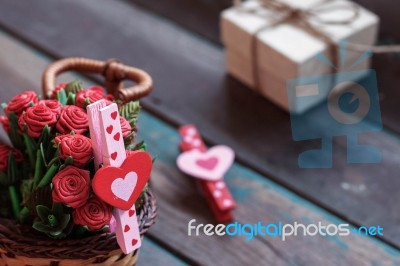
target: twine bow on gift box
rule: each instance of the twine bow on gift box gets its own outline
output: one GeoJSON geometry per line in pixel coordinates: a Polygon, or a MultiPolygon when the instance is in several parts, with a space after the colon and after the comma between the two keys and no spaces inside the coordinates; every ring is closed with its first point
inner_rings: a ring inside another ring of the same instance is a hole
{"type": "MultiPolygon", "coordinates": [[[[258,70],[258,59],[257,39],[258,35],[265,30],[283,23],[290,23],[302,29],[306,32],[321,40],[328,45],[328,53],[330,54],[333,65],[337,65],[338,44],[326,33],[318,29],[312,22],[322,25],[349,25],[355,21],[360,15],[360,7],[350,2],[344,2],[336,3],[330,0],[325,0],[309,8],[305,9],[297,8],[277,0],[257,0],[261,5],[254,7],[244,6],[241,0],[233,0],[234,6],[239,12],[255,15],[267,20],[267,16],[260,11],[260,6],[274,13],[268,15],[268,23],[253,33],[251,47],[253,70],[253,79],[255,83],[255,88],[260,90],[260,82],[258,70]],[[335,20],[323,19],[320,16],[337,10],[346,11],[350,13],[348,17],[333,19],[335,20]]],[[[400,45],[376,46],[371,46],[347,42],[346,49],[357,52],[382,53],[389,53],[400,52],[400,45]]]]}
{"type": "MultiPolygon", "coordinates": [[[[270,27],[285,22],[291,22],[309,31],[322,35],[326,35],[325,33],[317,30],[310,22],[312,20],[324,25],[348,25],[358,18],[360,11],[358,6],[350,2],[337,3],[334,5],[328,5],[334,3],[330,0],[325,0],[307,9],[297,8],[277,0],[258,0],[261,6],[275,13],[275,18],[265,27],[270,27]],[[329,13],[337,10],[346,11],[350,11],[351,15],[346,18],[340,18],[332,20],[323,19],[319,16],[325,13],[329,13]]],[[[244,7],[241,0],[234,0],[234,6],[240,11],[253,14],[262,17],[266,16],[259,12],[259,8],[254,8],[244,7]]],[[[260,31],[264,30],[266,28],[262,28],[260,31]]]]}

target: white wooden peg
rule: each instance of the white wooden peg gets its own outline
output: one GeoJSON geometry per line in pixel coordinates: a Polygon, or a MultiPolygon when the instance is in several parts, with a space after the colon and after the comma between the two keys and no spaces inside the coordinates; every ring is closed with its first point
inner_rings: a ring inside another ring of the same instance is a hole
{"type": "Polygon", "coordinates": [[[104,99],[98,101],[87,106],[87,112],[89,125],[90,135],[91,140],[94,153],[94,158],[95,170],[97,171],[100,165],[103,163],[101,134],[100,119],[100,114],[99,116],[100,109],[104,108],[106,105],[106,103],[104,99]]]}

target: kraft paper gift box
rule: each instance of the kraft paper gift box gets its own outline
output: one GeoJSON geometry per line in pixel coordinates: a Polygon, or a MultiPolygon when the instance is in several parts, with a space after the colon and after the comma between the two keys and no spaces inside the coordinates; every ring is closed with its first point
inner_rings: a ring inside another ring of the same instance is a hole
{"type": "MultiPolygon", "coordinates": [[[[332,55],[329,51],[330,45],[316,36],[309,33],[294,23],[284,22],[269,26],[277,14],[261,5],[258,0],[244,1],[241,9],[233,7],[223,11],[221,15],[221,28],[222,38],[226,51],[226,66],[229,73],[273,102],[284,109],[289,110],[286,88],[286,81],[294,78],[312,76],[333,73],[333,67],[316,59],[318,54],[323,53],[334,62],[340,63],[340,53],[335,54],[339,57],[333,60],[332,55]],[[246,8],[256,10],[257,14],[246,12],[246,8]],[[258,81],[253,71],[258,71],[258,81]],[[257,57],[253,57],[255,48],[257,57]]],[[[322,32],[338,45],[341,40],[345,40],[350,43],[374,45],[378,30],[379,18],[374,14],[364,8],[357,6],[359,11],[358,16],[348,24],[342,25],[332,25],[309,19],[311,25],[322,32]]],[[[355,12],[348,8],[350,4],[357,5],[344,0],[335,0],[323,5],[324,11],[317,13],[318,19],[339,21],[349,19],[355,12]]],[[[338,66],[337,72],[346,71],[360,70],[369,68],[370,61],[366,60],[354,68],[349,68],[359,57],[362,53],[348,50],[345,63],[338,66]]],[[[298,106],[291,106],[290,111],[300,113],[309,109],[325,99],[330,91],[326,91],[298,106]]],[[[324,0],[280,0],[292,7],[306,10],[314,7],[324,0]]]]}

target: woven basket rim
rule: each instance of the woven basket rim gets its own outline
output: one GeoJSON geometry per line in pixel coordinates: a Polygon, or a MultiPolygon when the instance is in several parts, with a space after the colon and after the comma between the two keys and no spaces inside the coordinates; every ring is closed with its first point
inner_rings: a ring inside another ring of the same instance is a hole
{"type": "MultiPolygon", "coordinates": [[[[116,240],[115,234],[111,233],[103,233],[80,239],[52,240],[43,235],[29,234],[27,227],[17,224],[14,220],[6,219],[0,219],[0,251],[5,251],[9,257],[18,256],[23,256],[33,258],[71,259],[87,259],[99,256],[106,256],[120,249],[116,240]]],[[[155,223],[155,219],[157,214],[156,199],[150,188],[144,195],[144,203],[137,213],[140,233],[143,236],[151,226],[155,223]]]]}

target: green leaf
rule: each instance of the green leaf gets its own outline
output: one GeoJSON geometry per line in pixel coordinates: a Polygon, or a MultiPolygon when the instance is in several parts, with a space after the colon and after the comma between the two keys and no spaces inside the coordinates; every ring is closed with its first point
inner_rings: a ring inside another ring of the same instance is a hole
{"type": "Polygon", "coordinates": [[[136,145],[133,150],[138,150],[147,151],[147,144],[143,141],[142,141],[137,144],[136,145]]]}
{"type": "Polygon", "coordinates": [[[52,164],[42,179],[39,183],[37,187],[37,188],[41,188],[51,183],[52,180],[55,175],[58,171],[59,167],[57,164],[52,164]]]}
{"type": "Polygon", "coordinates": [[[68,156],[66,159],[64,165],[65,163],[65,166],[69,165],[73,165],[73,163],[74,161],[72,156],[68,156]]]}
{"type": "Polygon", "coordinates": [[[57,99],[62,105],[66,105],[67,99],[67,95],[65,90],[63,89],[61,89],[61,90],[57,92],[57,99]]]}
{"type": "Polygon", "coordinates": [[[77,226],[73,233],[74,236],[78,238],[82,238],[82,236],[83,236],[89,231],[87,226],[77,226]]]}
{"type": "Polygon", "coordinates": [[[40,143],[40,147],[39,148],[42,159],[44,163],[44,165],[47,169],[48,165],[46,161],[46,159],[45,152],[43,147],[43,143],[40,143]]]}
{"type": "Polygon", "coordinates": [[[148,189],[148,182],[142,191],[138,199],[135,203],[136,210],[137,209],[141,209],[143,205],[145,202],[145,194],[147,193],[148,189]]]}
{"type": "Polygon", "coordinates": [[[38,231],[41,232],[46,233],[50,231],[51,231],[51,227],[48,225],[46,225],[41,222],[35,222],[32,227],[38,231]]]}
{"type": "Polygon", "coordinates": [[[34,184],[36,185],[38,184],[40,180],[43,175],[44,167],[44,163],[43,158],[41,155],[42,153],[40,149],[38,149],[36,155],[35,171],[34,174],[34,184]]]}
{"type": "Polygon", "coordinates": [[[125,137],[124,138],[124,143],[127,148],[134,140],[136,136],[136,132],[133,131],[125,137]]]}
{"type": "Polygon", "coordinates": [[[49,126],[47,124],[43,129],[43,130],[39,139],[38,143],[42,144],[47,147],[49,144],[51,140],[50,136],[50,132],[51,130],[49,126]]]}
{"type": "Polygon", "coordinates": [[[125,118],[130,124],[132,128],[133,129],[137,128],[136,127],[137,122],[141,107],[139,101],[131,101],[121,106],[119,110],[121,116],[125,118]]]}
{"type": "Polygon", "coordinates": [[[15,219],[19,220],[19,215],[21,210],[20,207],[20,202],[17,190],[16,189],[14,186],[9,186],[9,193],[12,206],[12,208],[14,216],[15,219]]]}
{"type": "Polygon", "coordinates": [[[7,104],[6,103],[2,103],[1,106],[4,110],[7,106],[7,104]]]}
{"type": "Polygon", "coordinates": [[[17,172],[17,164],[14,153],[12,152],[10,152],[8,158],[8,167],[7,171],[8,177],[8,184],[11,185],[15,184],[18,179],[17,172]]]}
{"type": "Polygon", "coordinates": [[[91,104],[91,103],[89,98],[85,98],[85,100],[82,108],[85,110],[86,110],[87,106],[91,104]]]}
{"type": "Polygon", "coordinates": [[[28,155],[31,167],[33,168],[35,165],[36,160],[35,159],[35,147],[36,145],[33,139],[27,134],[26,129],[25,128],[25,133],[24,131],[23,136],[24,140],[28,155]]]}
{"type": "Polygon", "coordinates": [[[130,151],[134,151],[138,150],[147,151],[147,144],[143,141],[140,142],[136,144],[134,143],[130,143],[130,144],[125,146],[125,149],[130,151]]]}
{"type": "Polygon", "coordinates": [[[48,207],[41,205],[37,205],[36,207],[36,211],[38,216],[43,222],[47,222],[48,218],[48,217],[52,212],[48,207]]]}
{"type": "Polygon", "coordinates": [[[9,113],[10,131],[10,138],[12,143],[14,147],[19,148],[24,148],[23,141],[19,132],[18,118],[13,111],[9,113]]]}
{"type": "Polygon", "coordinates": [[[20,211],[19,218],[20,223],[24,223],[29,216],[30,212],[28,208],[26,207],[25,207],[20,211]]]}
{"type": "Polygon", "coordinates": [[[58,230],[60,231],[53,231],[49,232],[49,235],[52,237],[58,239],[56,238],[61,238],[65,237],[65,234],[63,234],[62,230],[58,230]]]}
{"type": "Polygon", "coordinates": [[[62,216],[60,221],[59,226],[62,229],[60,230],[64,230],[68,225],[71,219],[71,215],[70,214],[66,214],[62,216]]]}
{"type": "MultiPolygon", "coordinates": [[[[66,227],[63,231],[65,235],[69,235],[72,231],[74,227],[75,224],[74,223],[71,215],[69,213],[68,215],[70,216],[68,225],[66,227]]],[[[63,223],[60,224],[63,225],[63,223]]]]}
{"type": "Polygon", "coordinates": [[[63,215],[63,204],[59,203],[53,203],[52,209],[51,212],[58,217],[59,217],[63,215]]]}
{"type": "Polygon", "coordinates": [[[133,143],[132,143],[128,145],[125,145],[125,149],[129,151],[133,151],[136,145],[133,143]]]}
{"type": "Polygon", "coordinates": [[[48,167],[52,165],[57,163],[58,161],[59,163],[60,158],[58,156],[58,148],[56,154],[55,152],[55,157],[48,163],[48,167]]]}
{"type": "Polygon", "coordinates": [[[82,82],[78,80],[73,80],[75,81],[72,81],[67,84],[66,85],[64,89],[67,94],[77,94],[81,89],[82,91],[82,82]]]}
{"type": "Polygon", "coordinates": [[[76,94],[72,93],[69,93],[68,96],[67,100],[66,105],[75,105],[76,94]]]}
{"type": "Polygon", "coordinates": [[[65,214],[63,211],[63,205],[59,203],[54,203],[51,210],[43,205],[39,205],[36,207],[38,215],[38,218],[35,219],[33,226],[33,228],[39,231],[44,233],[53,238],[63,238],[70,233],[74,225],[71,218],[71,214],[65,214]]]}

